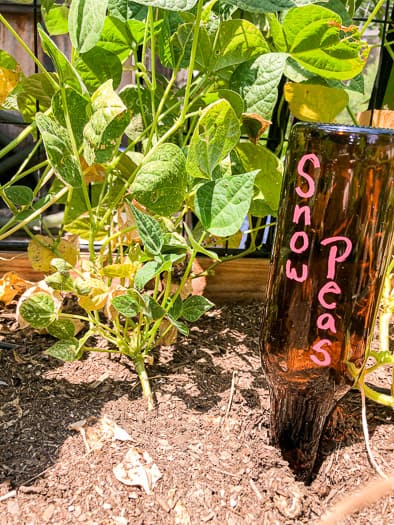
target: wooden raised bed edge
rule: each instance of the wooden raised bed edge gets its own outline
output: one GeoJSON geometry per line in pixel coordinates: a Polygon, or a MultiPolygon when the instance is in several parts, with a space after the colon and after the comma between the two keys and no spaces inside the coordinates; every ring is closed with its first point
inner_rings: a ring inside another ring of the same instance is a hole
{"type": "MultiPolygon", "coordinates": [[[[265,258],[254,258],[249,257],[227,261],[219,264],[209,275],[193,280],[193,293],[205,296],[216,304],[231,303],[247,303],[264,300],[268,278],[269,266],[269,260],[265,258]]],[[[11,251],[0,251],[0,278],[7,272],[13,271],[25,279],[32,281],[38,281],[45,277],[43,273],[33,270],[25,252],[11,251]]],[[[205,257],[198,257],[196,263],[195,272],[203,271],[211,265],[212,261],[205,257]]]]}

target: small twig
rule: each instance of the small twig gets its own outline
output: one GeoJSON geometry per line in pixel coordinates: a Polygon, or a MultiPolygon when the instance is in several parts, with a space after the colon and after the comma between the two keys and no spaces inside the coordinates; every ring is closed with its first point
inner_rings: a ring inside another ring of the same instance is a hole
{"type": "Polygon", "coordinates": [[[228,417],[229,413],[231,409],[233,399],[235,391],[235,384],[237,372],[235,371],[234,371],[232,376],[232,380],[231,385],[230,395],[226,411],[224,418],[226,420],[228,417]]]}
{"type": "Polygon", "coordinates": [[[13,490],[7,493],[2,496],[0,496],[0,502],[4,501],[8,499],[16,496],[16,490],[13,490]]]}
{"type": "Polygon", "coordinates": [[[366,403],[365,394],[361,384],[360,386],[361,400],[362,409],[361,411],[362,421],[362,425],[364,436],[366,449],[370,463],[380,477],[387,480],[387,476],[382,470],[376,461],[374,457],[370,446],[368,426],[367,418],[366,413],[366,403]]]}
{"type": "Polygon", "coordinates": [[[250,485],[252,489],[255,493],[259,501],[262,502],[264,501],[264,497],[263,496],[259,490],[257,486],[251,477],[249,480],[250,485]]]}
{"type": "Polygon", "coordinates": [[[317,525],[336,525],[347,516],[363,508],[376,502],[382,497],[387,495],[394,490],[394,476],[390,476],[385,479],[380,479],[374,480],[363,487],[358,493],[350,495],[349,494],[336,505],[317,525]]]}

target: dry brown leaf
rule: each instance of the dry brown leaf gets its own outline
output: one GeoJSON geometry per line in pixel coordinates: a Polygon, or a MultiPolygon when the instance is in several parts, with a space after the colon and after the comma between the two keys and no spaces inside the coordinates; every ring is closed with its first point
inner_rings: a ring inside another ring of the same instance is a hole
{"type": "Polygon", "coordinates": [[[121,427],[106,416],[100,418],[92,417],[77,421],[69,425],[69,429],[80,432],[84,442],[87,452],[100,449],[103,447],[105,441],[108,440],[132,441],[132,437],[121,427]]]}
{"type": "Polygon", "coordinates": [[[0,301],[7,305],[17,296],[23,293],[23,292],[34,284],[20,277],[14,272],[6,272],[0,280],[0,301]]]}
{"type": "Polygon", "coordinates": [[[131,447],[120,464],[114,467],[113,471],[117,480],[129,486],[138,486],[144,489],[147,494],[150,495],[157,482],[162,476],[160,470],[146,451],[131,447]]]}

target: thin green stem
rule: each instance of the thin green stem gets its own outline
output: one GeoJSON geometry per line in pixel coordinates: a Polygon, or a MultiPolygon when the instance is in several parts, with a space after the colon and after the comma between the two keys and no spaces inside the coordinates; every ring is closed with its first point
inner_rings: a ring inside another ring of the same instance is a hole
{"type": "MultiPolygon", "coordinates": [[[[154,12],[151,6],[148,9],[148,26],[150,30],[150,39],[151,61],[151,86],[150,90],[151,100],[151,107],[152,115],[156,115],[156,92],[157,88],[156,69],[156,43],[154,23],[154,12]]],[[[153,126],[153,131],[156,132],[155,126],[153,126]]]]}
{"type": "Polygon", "coordinates": [[[354,125],[358,126],[359,124],[359,123],[356,116],[353,111],[349,105],[348,106],[347,104],[346,109],[354,125]]]}
{"type": "Polygon", "coordinates": [[[381,8],[384,4],[386,0],[379,0],[367,20],[363,26],[360,30],[359,34],[360,34],[361,37],[365,32],[378,13],[381,8]]]}
{"type": "Polygon", "coordinates": [[[36,125],[35,120],[34,122],[27,126],[26,127],[20,134],[2,149],[0,151],[0,159],[2,158],[9,153],[25,140],[36,128],[36,125]]]}
{"type": "Polygon", "coordinates": [[[189,64],[188,67],[188,74],[185,89],[185,93],[183,102],[183,106],[180,118],[181,123],[185,122],[187,113],[189,110],[189,103],[192,83],[193,83],[194,66],[196,58],[199,38],[200,25],[202,17],[204,0],[198,0],[197,7],[196,15],[194,23],[192,46],[189,64]]]}
{"type": "MultiPolygon", "coordinates": [[[[31,222],[37,218],[46,210],[54,204],[64,196],[68,192],[68,187],[64,187],[46,203],[37,210],[36,210],[30,215],[22,221],[18,223],[15,227],[11,228],[0,235],[0,241],[12,235],[29,224],[31,222]]],[[[1,229],[2,232],[7,225],[1,229]]]]}

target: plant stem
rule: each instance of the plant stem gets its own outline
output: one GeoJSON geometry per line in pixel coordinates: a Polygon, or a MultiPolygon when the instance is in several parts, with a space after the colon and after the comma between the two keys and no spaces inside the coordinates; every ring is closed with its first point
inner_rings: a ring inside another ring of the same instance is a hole
{"type": "Polygon", "coordinates": [[[37,210],[36,210],[28,217],[19,223],[14,227],[2,234],[0,234],[0,241],[10,236],[19,230],[26,226],[32,221],[37,218],[47,209],[57,202],[62,196],[66,194],[69,188],[64,186],[53,198],[37,210]]]}
{"type": "Polygon", "coordinates": [[[183,104],[182,113],[181,111],[180,121],[184,123],[188,109],[189,102],[192,83],[193,82],[194,66],[197,52],[198,40],[199,32],[203,9],[203,0],[198,0],[197,6],[196,19],[195,17],[193,36],[191,53],[190,60],[188,67],[188,73],[183,104]]]}
{"type": "Polygon", "coordinates": [[[364,34],[367,29],[385,2],[385,0],[379,0],[372,12],[363,26],[360,31],[360,37],[364,34]]]}
{"type": "Polygon", "coordinates": [[[36,123],[34,122],[28,126],[14,139],[2,149],[0,151],[0,159],[4,157],[6,155],[16,147],[36,129],[36,123]]]}
{"type": "Polygon", "coordinates": [[[149,378],[145,367],[144,360],[141,356],[133,356],[132,359],[141,384],[143,395],[146,398],[148,406],[148,410],[150,411],[154,409],[154,400],[153,395],[150,384],[149,378]]]}

